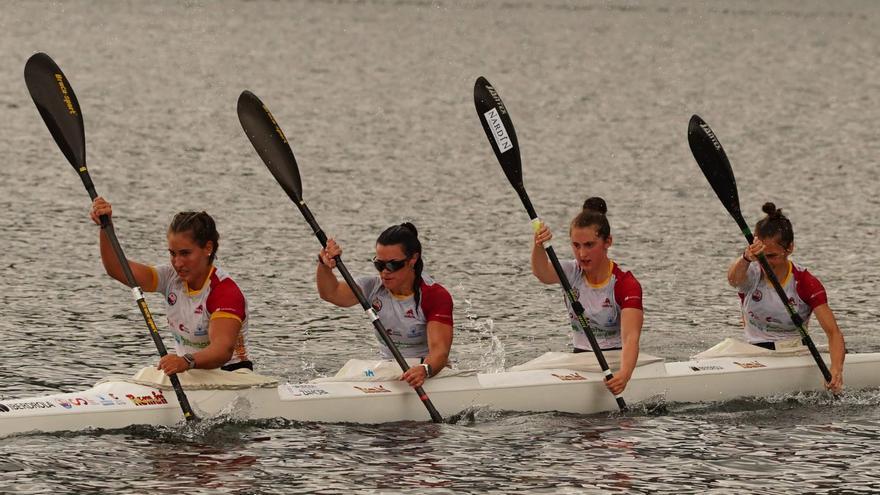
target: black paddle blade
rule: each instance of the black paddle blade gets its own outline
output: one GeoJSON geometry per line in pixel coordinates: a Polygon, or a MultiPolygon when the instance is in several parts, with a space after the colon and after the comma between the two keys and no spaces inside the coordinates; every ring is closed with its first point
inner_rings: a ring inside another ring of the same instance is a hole
{"type": "Polygon", "coordinates": [[[253,146],[272,174],[291,199],[297,203],[301,202],[302,194],[302,186],[297,164],[293,153],[283,132],[268,109],[259,98],[249,91],[245,90],[241,94],[238,100],[237,107],[238,116],[243,129],[253,146]]]}
{"type": "Polygon", "coordinates": [[[494,87],[483,77],[478,77],[474,86],[474,101],[477,113],[484,130],[495,154],[499,161],[506,176],[515,189],[519,191],[523,189],[520,153],[515,130],[506,108],[494,87]]]}
{"type": "Polygon", "coordinates": [[[727,156],[712,129],[697,115],[693,115],[690,120],[688,128],[688,140],[693,156],[716,194],[730,214],[739,222],[742,218],[735,178],[727,156]]]}
{"type": "Polygon", "coordinates": [[[37,53],[30,57],[26,63],[24,71],[25,81],[30,94],[40,114],[57,144],[71,165],[79,171],[85,166],[86,160],[84,127],[82,115],[77,99],[69,82],[57,64],[46,53],[37,53]]]}

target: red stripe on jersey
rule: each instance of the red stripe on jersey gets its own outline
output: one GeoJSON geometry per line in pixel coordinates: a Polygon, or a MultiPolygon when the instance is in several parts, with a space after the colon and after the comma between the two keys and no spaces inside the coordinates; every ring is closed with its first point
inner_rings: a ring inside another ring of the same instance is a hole
{"type": "Polygon", "coordinates": [[[812,309],[827,303],[827,295],[824,287],[821,282],[806,269],[799,269],[796,265],[792,264],[792,270],[795,282],[796,290],[799,297],[812,309]]]}
{"type": "Polygon", "coordinates": [[[215,272],[211,276],[210,286],[211,290],[206,302],[206,308],[209,314],[219,311],[233,314],[243,321],[246,319],[246,305],[244,296],[237,285],[232,279],[227,277],[220,279],[215,272]]]}
{"type": "Polygon", "coordinates": [[[426,322],[436,321],[444,324],[453,325],[453,301],[451,296],[447,290],[439,284],[435,283],[428,286],[423,279],[420,286],[420,293],[421,291],[420,303],[426,322]]]}
{"type": "Polygon", "coordinates": [[[642,289],[640,284],[631,272],[623,271],[615,262],[612,271],[615,277],[614,296],[616,301],[621,309],[631,308],[643,310],[642,299],[642,289]]]}

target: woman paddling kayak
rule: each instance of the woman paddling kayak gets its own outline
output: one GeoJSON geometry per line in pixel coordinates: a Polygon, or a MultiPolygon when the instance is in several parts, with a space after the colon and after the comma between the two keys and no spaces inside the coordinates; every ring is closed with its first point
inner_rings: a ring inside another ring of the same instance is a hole
{"type": "MultiPolygon", "coordinates": [[[[181,212],[174,217],[168,229],[167,236],[170,264],[155,267],[131,261],[130,266],[138,285],[146,291],[163,293],[166,302],[168,324],[175,341],[175,354],[170,353],[160,359],[157,367],[169,375],[195,368],[206,369],[220,368],[229,371],[241,368],[254,369],[247,352],[248,318],[247,302],[241,290],[223,269],[214,265],[219,243],[219,236],[213,218],[205,212],[181,212]]],[[[102,228],[99,241],[102,261],[107,273],[116,280],[126,283],[122,268],[102,228]]],[[[112,216],[112,205],[101,197],[96,197],[89,212],[91,220],[100,226],[100,215],[112,216]]]]}
{"type": "MultiPolygon", "coordinates": [[[[585,201],[581,212],[571,221],[570,228],[571,245],[575,259],[559,262],[578,300],[584,306],[584,313],[602,351],[622,349],[620,367],[606,383],[607,388],[616,395],[624,391],[638,360],[640,335],[643,322],[642,291],[639,282],[630,272],[622,270],[619,265],[608,258],[608,250],[612,244],[610,225],[606,216],[607,206],[603,198],[591,197],[585,201]]],[[[552,239],[552,234],[543,222],[535,234],[531,257],[532,272],[543,284],[559,284],[559,279],[542,245],[552,239]]],[[[590,344],[566,296],[572,330],[574,353],[593,351],[590,344]]]]}
{"type": "Polygon", "coordinates": [[[822,283],[805,268],[789,260],[794,247],[791,221],[773,203],[767,202],[762,209],[767,215],[756,223],[754,241],[730,266],[728,272],[728,283],[739,291],[746,340],[751,344],[774,350],[780,342],[800,341],[800,334],[784,305],[758,263],[754,263],[758,255],[763,253],[795,310],[802,319],[806,328],[811,314],[815,313],[818,322],[827,335],[831,360],[831,381],[826,383],[826,388],[838,393],[843,387],[844,339],[832,311],[827,302],[827,295],[822,283]]]}
{"type": "MultiPolygon", "coordinates": [[[[376,252],[373,263],[379,275],[356,278],[356,282],[386,328],[392,340],[405,358],[417,358],[420,365],[410,367],[400,378],[413,387],[420,387],[425,380],[435,375],[446,366],[453,338],[452,297],[446,289],[423,272],[424,261],[416,227],[411,223],[405,222],[390,227],[381,233],[376,242],[376,252]]],[[[349,307],[358,304],[358,299],[346,283],[337,279],[333,271],[336,263],[334,258],[342,254],[342,249],[333,239],[329,239],[325,248],[319,252],[316,279],[319,296],[324,300],[341,307],[349,307]]],[[[380,340],[380,351],[384,359],[391,359],[392,355],[380,340]]]]}

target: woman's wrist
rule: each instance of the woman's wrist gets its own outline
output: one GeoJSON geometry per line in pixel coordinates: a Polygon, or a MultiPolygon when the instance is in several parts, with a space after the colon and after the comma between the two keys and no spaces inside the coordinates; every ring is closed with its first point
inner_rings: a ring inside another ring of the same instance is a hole
{"type": "Polygon", "coordinates": [[[433,372],[432,367],[427,363],[422,362],[424,363],[420,363],[420,366],[424,369],[426,374],[426,378],[431,378],[433,374],[433,372]]]}

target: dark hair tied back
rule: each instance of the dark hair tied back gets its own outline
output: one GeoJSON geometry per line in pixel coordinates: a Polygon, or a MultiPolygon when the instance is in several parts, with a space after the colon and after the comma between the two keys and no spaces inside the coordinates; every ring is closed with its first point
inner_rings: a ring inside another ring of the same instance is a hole
{"type": "Polygon", "coordinates": [[[777,217],[783,216],[781,209],[777,209],[774,203],[770,202],[766,202],[762,207],[762,211],[772,218],[777,217]]]}
{"type": "Polygon", "coordinates": [[[213,243],[213,248],[208,262],[213,263],[219,247],[219,236],[214,219],[209,214],[204,211],[199,212],[189,211],[176,214],[169,225],[168,231],[174,233],[182,233],[186,232],[190,234],[195,242],[203,249],[209,240],[213,243]]]}
{"type": "Polygon", "coordinates": [[[415,276],[413,283],[413,288],[415,305],[418,311],[420,296],[420,286],[424,264],[422,252],[422,248],[415,225],[410,222],[403,222],[403,223],[389,227],[382,232],[377,239],[376,243],[386,246],[397,245],[401,245],[406,257],[411,258],[414,254],[418,253],[418,258],[414,266],[415,276]]]}
{"type": "Polygon", "coordinates": [[[773,202],[766,202],[762,207],[762,211],[767,215],[756,223],[755,230],[756,236],[763,240],[778,239],[779,245],[784,249],[789,249],[793,242],[793,229],[790,220],[782,213],[782,209],[778,209],[773,202]]]}
{"type": "Polygon", "coordinates": [[[604,199],[600,197],[590,197],[585,200],[583,205],[583,209],[588,210],[592,210],[603,214],[607,214],[607,205],[604,199]]]}
{"type": "Polygon", "coordinates": [[[582,211],[572,220],[570,228],[576,228],[595,227],[598,235],[601,239],[606,240],[610,237],[611,233],[610,225],[606,216],[607,210],[607,205],[604,199],[600,197],[590,197],[584,202],[582,211]]]}
{"type": "Polygon", "coordinates": [[[413,223],[409,222],[404,222],[399,225],[399,227],[410,230],[413,234],[414,236],[418,237],[418,233],[417,229],[413,223]]]}

